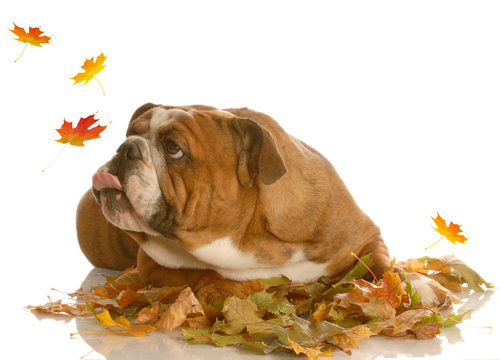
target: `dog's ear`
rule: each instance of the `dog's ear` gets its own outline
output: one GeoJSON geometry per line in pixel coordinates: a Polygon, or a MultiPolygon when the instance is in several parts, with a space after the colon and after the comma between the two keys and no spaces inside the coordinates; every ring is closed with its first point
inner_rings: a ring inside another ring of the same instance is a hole
{"type": "Polygon", "coordinates": [[[147,103],[143,105],[136,109],[132,116],[130,120],[130,122],[132,121],[147,111],[157,106],[159,106],[152,103],[147,103]]]}
{"type": "Polygon", "coordinates": [[[252,186],[253,180],[257,174],[264,185],[270,185],[274,183],[287,173],[287,168],[272,135],[255,121],[247,118],[234,118],[232,124],[237,135],[238,159],[238,163],[237,174],[239,182],[244,186],[252,186]]]}

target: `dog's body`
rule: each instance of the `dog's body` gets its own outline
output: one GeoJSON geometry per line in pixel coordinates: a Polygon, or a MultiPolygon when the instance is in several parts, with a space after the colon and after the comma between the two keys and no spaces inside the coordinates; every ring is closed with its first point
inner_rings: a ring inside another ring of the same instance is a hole
{"type": "Polygon", "coordinates": [[[285,275],[295,282],[309,282],[324,276],[337,277],[349,271],[355,261],[351,251],[360,256],[371,252],[376,271],[381,272],[389,266],[389,255],[378,228],[359,208],[332,166],[321,154],[288,134],[271,117],[246,109],[229,109],[222,111],[207,106],[171,107],[145,104],[134,113],[124,142],[113,159],[99,169],[93,178],[93,189],[85,194],[78,207],[77,228],[80,246],[87,257],[95,266],[119,269],[135,264],[144,280],[155,285],[189,285],[203,298],[210,301],[222,295],[234,294],[243,296],[259,289],[260,283],[254,279],[285,275]]]}

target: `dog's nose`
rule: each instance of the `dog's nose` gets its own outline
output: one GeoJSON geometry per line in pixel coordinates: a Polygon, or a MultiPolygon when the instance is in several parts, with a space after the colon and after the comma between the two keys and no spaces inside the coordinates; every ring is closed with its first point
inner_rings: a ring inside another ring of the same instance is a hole
{"type": "Polygon", "coordinates": [[[133,142],[125,142],[117,149],[117,153],[122,155],[123,156],[127,159],[131,160],[136,159],[141,159],[142,157],[141,153],[137,145],[133,142]]]}

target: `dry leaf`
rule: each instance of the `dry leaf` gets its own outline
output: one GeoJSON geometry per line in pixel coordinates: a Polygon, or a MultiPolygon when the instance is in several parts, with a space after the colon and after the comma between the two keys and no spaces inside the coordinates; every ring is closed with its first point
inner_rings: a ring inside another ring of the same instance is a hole
{"type": "Polygon", "coordinates": [[[63,304],[61,299],[54,302],[49,298],[50,302],[46,303],[45,305],[35,306],[30,305],[25,308],[28,309],[32,311],[32,312],[53,313],[66,314],[72,316],[82,315],[83,308],[82,304],[72,304],[74,305],[67,304],[63,304]]]}
{"type": "Polygon", "coordinates": [[[419,339],[430,339],[436,337],[441,331],[442,326],[443,328],[443,324],[434,322],[430,322],[432,323],[427,323],[419,325],[415,327],[411,330],[416,336],[419,339]]]}
{"type": "Polygon", "coordinates": [[[354,348],[358,348],[361,340],[370,337],[375,334],[365,325],[359,325],[347,330],[344,334],[333,335],[333,337],[339,346],[346,349],[354,348]]]}
{"type": "Polygon", "coordinates": [[[150,308],[145,308],[141,309],[137,316],[137,317],[134,322],[134,324],[149,324],[153,323],[157,320],[158,320],[160,309],[160,304],[158,303],[156,304],[150,308]]]}
{"type": "Polygon", "coordinates": [[[290,346],[296,354],[305,354],[309,360],[318,360],[319,356],[331,356],[332,354],[331,350],[330,350],[323,352],[320,350],[324,348],[319,346],[306,347],[302,346],[299,344],[289,339],[288,340],[290,346]]]}
{"type": "Polygon", "coordinates": [[[191,342],[211,344],[217,346],[242,346],[264,354],[280,349],[286,349],[313,359],[326,355],[330,356],[335,349],[350,354],[350,349],[360,346],[360,340],[379,334],[391,336],[404,336],[413,335],[419,339],[431,339],[440,334],[440,328],[460,323],[468,313],[458,314],[449,313],[452,301],[456,299],[452,293],[432,278],[438,275],[454,277],[458,284],[467,283],[471,289],[482,289],[482,285],[491,286],[462,262],[454,258],[448,257],[443,259],[422,258],[397,264],[405,271],[405,282],[402,286],[398,273],[389,270],[377,283],[371,283],[356,277],[363,273],[359,265],[339,283],[331,284],[320,281],[305,285],[301,284],[291,285],[287,279],[262,280],[266,290],[254,294],[243,300],[234,296],[212,305],[201,305],[189,288],[171,287],[154,288],[143,283],[136,270],[128,270],[117,276],[106,276],[106,283],[86,291],[80,290],[70,295],[84,300],[85,304],[68,305],[58,301],[39,307],[29,307],[34,311],[53,313],[63,312],[74,315],[82,308],[84,314],[94,314],[102,325],[110,329],[96,333],[143,336],[156,329],[169,331],[182,325],[185,339],[191,342]],[[444,309],[448,315],[441,315],[444,309]]]}
{"type": "Polygon", "coordinates": [[[205,315],[202,307],[194,295],[189,287],[182,291],[177,299],[165,312],[158,323],[157,326],[165,332],[169,332],[181,325],[185,322],[189,314],[197,314],[205,318],[205,315]]]}
{"type": "Polygon", "coordinates": [[[117,328],[122,331],[116,331],[117,334],[123,333],[139,337],[146,336],[150,332],[156,329],[156,326],[146,325],[142,325],[132,326],[127,318],[123,315],[119,316],[115,319],[112,318],[108,310],[106,310],[101,313],[94,316],[99,320],[101,324],[107,328],[117,328]]]}

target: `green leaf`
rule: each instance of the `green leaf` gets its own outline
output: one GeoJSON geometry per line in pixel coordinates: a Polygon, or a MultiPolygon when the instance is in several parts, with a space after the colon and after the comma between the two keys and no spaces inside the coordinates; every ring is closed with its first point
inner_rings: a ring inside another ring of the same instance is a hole
{"type": "Polygon", "coordinates": [[[213,334],[212,337],[212,343],[217,346],[222,347],[226,346],[242,344],[246,343],[246,341],[243,334],[227,336],[228,335],[213,334]]]}
{"type": "Polygon", "coordinates": [[[289,328],[289,324],[283,324],[280,319],[275,318],[270,320],[264,321],[257,323],[247,325],[246,329],[248,333],[252,338],[260,341],[264,341],[266,344],[271,345],[277,346],[279,344],[272,344],[276,340],[281,344],[287,345],[287,340],[289,328]]]}
{"type": "Polygon", "coordinates": [[[212,338],[212,334],[211,330],[205,329],[190,329],[182,328],[181,330],[184,336],[185,340],[194,343],[206,343],[211,342],[212,338]]]}
{"type": "Polygon", "coordinates": [[[432,315],[422,318],[421,320],[414,324],[414,327],[421,325],[427,324],[428,323],[444,323],[443,315],[442,317],[441,315],[434,313],[432,313],[432,315]]]}
{"type": "Polygon", "coordinates": [[[367,273],[368,271],[365,266],[366,264],[370,269],[374,264],[374,263],[371,259],[370,254],[368,254],[363,256],[359,259],[362,261],[358,261],[352,270],[347,274],[339,281],[336,284],[336,285],[345,283],[352,280],[359,278],[363,278],[367,273]],[[364,266],[363,263],[365,264],[364,266]]]}
{"type": "Polygon", "coordinates": [[[265,308],[273,302],[273,294],[265,291],[260,291],[262,292],[258,292],[251,294],[248,298],[248,299],[255,303],[258,307],[259,309],[261,308],[265,308]]]}
{"type": "Polygon", "coordinates": [[[475,271],[465,264],[465,263],[453,256],[446,256],[440,259],[440,260],[450,266],[459,277],[467,284],[469,288],[475,291],[482,292],[485,290],[479,285],[484,285],[488,288],[493,288],[492,284],[487,282],[475,271]]]}
{"type": "Polygon", "coordinates": [[[270,304],[267,307],[267,311],[277,316],[281,315],[282,314],[287,315],[294,314],[295,312],[295,306],[289,302],[286,298],[281,298],[279,299],[274,301],[270,304]]]}
{"type": "Polygon", "coordinates": [[[471,318],[470,317],[470,313],[471,315],[472,310],[470,310],[460,314],[450,314],[447,320],[443,323],[444,327],[450,327],[455,326],[459,323],[460,323],[465,319],[471,318]]]}
{"type": "Polygon", "coordinates": [[[263,286],[264,290],[266,290],[270,288],[275,287],[287,286],[291,284],[291,280],[285,277],[286,276],[283,276],[279,277],[275,277],[264,279],[259,279],[263,286]]]}
{"type": "Polygon", "coordinates": [[[246,299],[243,299],[233,296],[226,299],[222,311],[224,317],[226,322],[226,327],[222,330],[228,335],[235,335],[241,332],[249,323],[259,322],[263,320],[258,315],[258,308],[256,304],[250,300],[246,299]]]}
{"type": "Polygon", "coordinates": [[[315,320],[311,323],[310,328],[311,334],[314,338],[318,340],[322,340],[330,337],[334,335],[342,334],[346,332],[345,328],[334,323],[324,320],[323,321],[319,320],[315,320]]]}
{"type": "Polygon", "coordinates": [[[407,280],[406,274],[407,273],[403,272],[405,284],[406,284],[406,291],[410,300],[410,303],[406,307],[410,308],[414,308],[416,305],[420,304],[421,298],[416,289],[412,286],[410,281],[407,280]]]}

